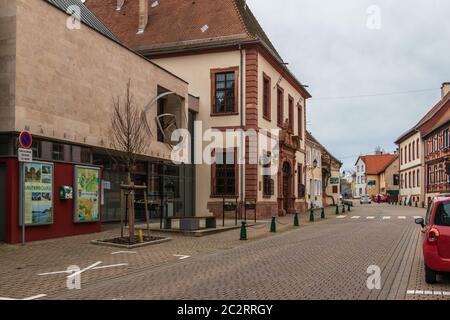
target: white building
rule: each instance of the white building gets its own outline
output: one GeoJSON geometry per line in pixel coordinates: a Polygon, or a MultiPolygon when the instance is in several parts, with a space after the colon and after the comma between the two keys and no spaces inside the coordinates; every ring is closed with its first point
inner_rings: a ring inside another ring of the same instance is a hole
{"type": "Polygon", "coordinates": [[[355,165],[355,170],[356,176],[354,181],[355,185],[353,197],[356,198],[362,198],[360,197],[367,194],[366,175],[365,170],[366,172],[365,165],[365,164],[362,158],[360,157],[355,165]]]}

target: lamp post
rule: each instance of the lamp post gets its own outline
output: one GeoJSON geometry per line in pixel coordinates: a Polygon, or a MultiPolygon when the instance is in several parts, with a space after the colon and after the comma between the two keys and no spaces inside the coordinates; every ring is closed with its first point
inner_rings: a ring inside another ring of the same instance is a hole
{"type": "Polygon", "coordinates": [[[318,166],[318,162],[316,158],[313,162],[313,165],[311,170],[312,172],[312,178],[313,184],[314,186],[310,186],[312,190],[310,190],[310,198],[311,196],[310,203],[310,222],[314,222],[315,218],[314,216],[313,203],[313,194],[315,198],[315,192],[312,194],[315,187],[314,173],[315,170],[318,166]]]}

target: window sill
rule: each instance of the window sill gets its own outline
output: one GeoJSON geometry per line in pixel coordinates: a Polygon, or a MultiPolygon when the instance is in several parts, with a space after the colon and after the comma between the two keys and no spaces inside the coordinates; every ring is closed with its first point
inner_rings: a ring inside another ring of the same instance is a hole
{"type": "Polygon", "coordinates": [[[263,119],[269,122],[272,122],[272,119],[269,117],[263,115],[263,119]]]}
{"type": "Polygon", "coordinates": [[[239,115],[239,112],[231,112],[229,113],[211,113],[210,116],[213,117],[220,117],[231,116],[235,116],[239,115]]]}

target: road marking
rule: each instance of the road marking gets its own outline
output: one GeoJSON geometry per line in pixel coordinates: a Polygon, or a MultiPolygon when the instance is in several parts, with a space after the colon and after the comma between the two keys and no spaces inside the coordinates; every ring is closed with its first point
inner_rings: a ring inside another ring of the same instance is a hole
{"type": "Polygon", "coordinates": [[[347,216],[338,216],[337,219],[343,219],[347,218],[347,216]]]}
{"type": "Polygon", "coordinates": [[[100,261],[97,262],[87,267],[86,268],[71,274],[66,278],[73,278],[79,275],[80,275],[85,272],[96,267],[103,263],[100,261]]]}
{"type": "Polygon", "coordinates": [[[385,220],[389,220],[392,218],[389,216],[385,216],[381,219],[385,220]]]}
{"type": "Polygon", "coordinates": [[[4,297],[0,297],[0,300],[3,301],[14,301],[18,300],[27,301],[36,300],[48,296],[45,294],[42,294],[38,295],[22,299],[17,299],[4,297]]]}
{"type": "Polygon", "coordinates": [[[180,261],[181,260],[184,260],[189,258],[192,256],[184,255],[174,255],[174,257],[178,257],[180,261]]]}
{"type": "Polygon", "coordinates": [[[59,271],[46,273],[36,274],[39,276],[56,275],[59,274],[67,274],[72,272],[66,270],[64,271],[59,271]]]}
{"type": "Polygon", "coordinates": [[[413,295],[417,292],[414,290],[408,290],[407,293],[407,295],[413,295]]]}
{"type": "Polygon", "coordinates": [[[126,254],[135,254],[138,252],[130,251],[117,251],[119,252],[115,252],[111,253],[111,255],[126,254]]]}
{"type": "Polygon", "coordinates": [[[436,295],[442,295],[442,291],[434,291],[433,294],[436,295]]]}
{"type": "Polygon", "coordinates": [[[433,291],[424,291],[424,295],[433,295],[433,291]]]}
{"type": "Polygon", "coordinates": [[[376,218],[372,216],[370,216],[365,219],[369,220],[373,220],[376,218]]]}
{"type": "Polygon", "coordinates": [[[351,219],[359,219],[362,217],[358,216],[355,216],[351,217],[351,219]]]}
{"type": "Polygon", "coordinates": [[[422,216],[415,216],[413,217],[415,221],[416,218],[417,219],[422,218],[422,216]]]}
{"type": "Polygon", "coordinates": [[[443,292],[441,293],[445,296],[450,296],[450,292],[443,292]]]}
{"type": "Polygon", "coordinates": [[[399,216],[398,219],[401,220],[406,220],[406,217],[404,216],[399,216]]]}
{"type": "Polygon", "coordinates": [[[93,270],[106,269],[111,268],[124,266],[128,266],[127,262],[122,264],[108,265],[104,266],[100,266],[92,268],[93,270]]]}

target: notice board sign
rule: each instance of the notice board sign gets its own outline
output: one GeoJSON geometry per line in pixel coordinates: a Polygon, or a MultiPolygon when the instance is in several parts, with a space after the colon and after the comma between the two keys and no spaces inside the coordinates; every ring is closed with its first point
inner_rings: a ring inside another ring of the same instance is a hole
{"type": "Polygon", "coordinates": [[[100,169],[91,167],[79,166],[75,166],[75,176],[74,180],[75,184],[75,198],[74,221],[76,223],[91,223],[100,221],[100,169]]]}

